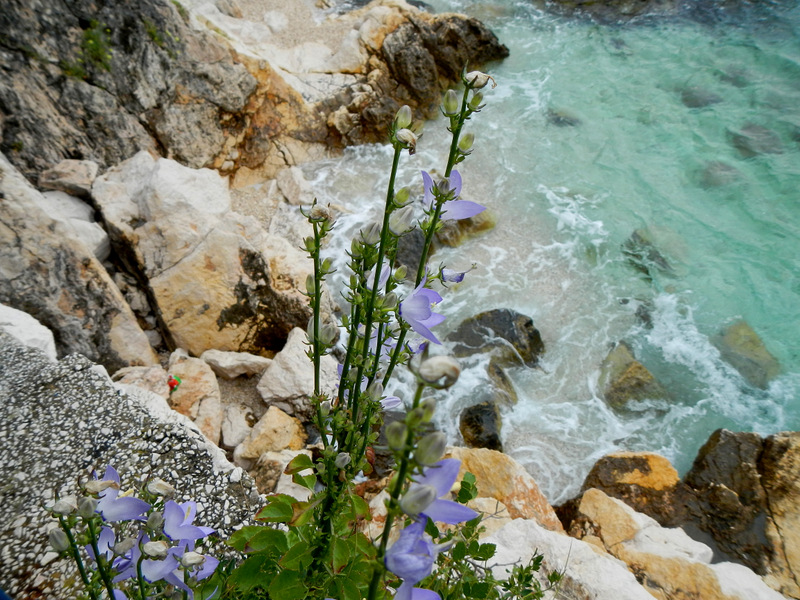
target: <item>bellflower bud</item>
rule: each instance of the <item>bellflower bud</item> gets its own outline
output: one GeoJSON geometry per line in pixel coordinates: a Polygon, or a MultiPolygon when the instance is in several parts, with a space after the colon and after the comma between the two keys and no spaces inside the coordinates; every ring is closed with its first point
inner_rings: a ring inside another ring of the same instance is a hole
{"type": "Polygon", "coordinates": [[[420,377],[426,382],[430,384],[437,384],[446,388],[452,386],[457,380],[460,374],[460,367],[458,363],[454,358],[447,356],[433,356],[423,361],[419,368],[418,373],[420,377]]]}
{"type": "Polygon", "coordinates": [[[492,88],[496,87],[496,82],[490,75],[477,71],[473,71],[466,74],[465,79],[466,84],[473,89],[483,89],[491,80],[492,84],[492,88]]]}
{"type": "Polygon", "coordinates": [[[397,129],[403,129],[407,128],[411,125],[413,116],[411,109],[408,105],[403,105],[396,114],[395,121],[395,125],[397,129]]]}
{"type": "Polygon", "coordinates": [[[442,105],[442,109],[445,116],[450,117],[456,116],[459,112],[459,97],[455,90],[449,89],[444,95],[442,105]]]}
{"type": "Polygon", "coordinates": [[[330,400],[326,400],[320,403],[320,413],[323,418],[328,416],[330,413],[332,405],[330,400]]]}
{"type": "Polygon", "coordinates": [[[186,551],[182,556],[180,560],[181,565],[185,568],[191,570],[195,567],[204,563],[207,558],[203,555],[193,551],[186,551]]]}
{"type": "Polygon", "coordinates": [[[127,537],[113,546],[113,550],[114,554],[118,556],[122,556],[128,553],[137,543],[137,538],[133,537],[127,537]]]}
{"type": "Polygon", "coordinates": [[[169,496],[175,493],[175,489],[172,485],[160,478],[157,478],[150,481],[146,486],[146,490],[153,495],[164,496],[169,496]]]}
{"type": "Polygon", "coordinates": [[[48,538],[49,543],[53,550],[58,553],[62,553],[70,548],[69,540],[65,532],[61,528],[57,528],[50,531],[48,538]]]}
{"type": "Polygon", "coordinates": [[[329,207],[318,204],[314,204],[311,209],[309,213],[309,218],[313,221],[328,221],[332,220],[332,214],[329,207]]]}
{"type": "Polygon", "coordinates": [[[366,228],[360,230],[361,241],[362,240],[364,244],[371,245],[377,244],[380,239],[381,233],[381,229],[379,224],[374,222],[369,224],[366,228]]]}
{"type": "Polygon", "coordinates": [[[390,292],[384,296],[382,304],[383,308],[391,310],[397,306],[398,300],[397,294],[394,292],[390,292]]]}
{"type": "Polygon", "coordinates": [[[394,204],[398,207],[404,206],[409,203],[410,199],[410,191],[407,187],[403,187],[396,192],[394,196],[394,204]]]}
{"type": "Polygon", "coordinates": [[[407,435],[407,429],[404,423],[399,421],[395,421],[386,426],[385,433],[389,446],[392,450],[401,451],[405,446],[407,435]]]}
{"type": "Polygon", "coordinates": [[[352,459],[350,455],[344,452],[340,452],[337,456],[334,463],[337,468],[342,469],[350,463],[352,459]]]}
{"type": "Polygon", "coordinates": [[[88,493],[93,495],[98,494],[103,491],[110,488],[119,489],[119,484],[112,480],[89,480],[84,486],[84,490],[88,493]]]}
{"type": "Polygon", "coordinates": [[[447,440],[446,435],[442,432],[437,431],[427,435],[420,440],[417,446],[414,456],[416,460],[420,465],[429,466],[438,462],[442,457],[446,448],[447,440]]]}
{"type": "Polygon", "coordinates": [[[437,498],[438,492],[434,486],[430,485],[413,484],[400,501],[400,507],[407,515],[418,515],[434,502],[437,498]]]}
{"type": "Polygon", "coordinates": [[[159,559],[165,558],[170,547],[166,541],[161,540],[159,541],[151,541],[144,544],[142,548],[143,554],[149,557],[159,559]]]}
{"type": "Polygon", "coordinates": [[[469,108],[473,111],[480,110],[483,106],[482,102],[483,100],[483,94],[479,92],[473,93],[473,95],[468,104],[469,108]]]}
{"type": "Polygon", "coordinates": [[[378,402],[382,398],[384,389],[381,381],[376,379],[368,387],[366,391],[367,395],[374,401],[378,402]]]}
{"type": "Polygon", "coordinates": [[[77,504],[75,496],[67,496],[55,502],[51,509],[54,514],[66,516],[77,510],[77,504]]]}
{"type": "Polygon", "coordinates": [[[401,236],[414,228],[414,207],[410,205],[407,205],[394,211],[389,218],[389,230],[396,236],[401,236]]]}
{"type": "Polygon", "coordinates": [[[414,132],[409,129],[399,129],[395,134],[395,138],[409,149],[409,154],[414,154],[416,150],[417,136],[414,132]]]}
{"type": "Polygon", "coordinates": [[[323,344],[327,345],[331,345],[336,338],[339,332],[338,328],[333,323],[327,323],[322,326],[320,335],[320,339],[323,344]]]}
{"type": "Polygon", "coordinates": [[[316,283],[312,274],[308,273],[306,280],[306,290],[309,295],[314,295],[316,287],[316,283]]]}
{"type": "Polygon", "coordinates": [[[402,265],[396,269],[394,273],[394,277],[396,281],[403,281],[406,277],[408,271],[406,265],[402,265]]]}
{"type": "Polygon", "coordinates": [[[148,516],[146,524],[147,528],[154,531],[160,530],[164,523],[164,517],[162,513],[157,511],[154,511],[148,516]]]}
{"type": "Polygon", "coordinates": [[[89,519],[95,516],[98,504],[98,500],[94,498],[88,497],[83,497],[78,503],[77,513],[81,518],[85,519],[89,519]]]}
{"type": "Polygon", "coordinates": [[[431,421],[434,415],[436,406],[436,401],[433,397],[429,397],[422,400],[419,407],[423,409],[423,422],[427,423],[431,421]]]}
{"type": "Polygon", "coordinates": [[[461,137],[458,144],[458,148],[462,154],[466,154],[470,153],[474,142],[474,133],[468,132],[461,137]]]}

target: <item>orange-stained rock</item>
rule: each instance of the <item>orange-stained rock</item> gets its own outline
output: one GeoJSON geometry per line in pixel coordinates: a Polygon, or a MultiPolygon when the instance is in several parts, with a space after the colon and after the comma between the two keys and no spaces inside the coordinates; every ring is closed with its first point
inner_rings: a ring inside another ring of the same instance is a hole
{"type": "Polygon", "coordinates": [[[479,497],[496,499],[505,505],[511,518],[519,518],[534,519],[545,527],[554,531],[564,531],[561,523],[547,500],[541,492],[534,478],[518,463],[509,456],[497,451],[481,448],[451,447],[445,456],[462,460],[458,481],[463,477],[464,473],[469,472],[475,475],[479,497]]]}
{"type": "Polygon", "coordinates": [[[180,385],[176,387],[169,396],[169,404],[174,410],[191,418],[206,437],[215,444],[219,445],[223,415],[220,393],[216,377],[210,367],[202,359],[190,357],[184,350],[177,350],[170,356],[169,367],[169,374],[181,380],[180,385]]]}

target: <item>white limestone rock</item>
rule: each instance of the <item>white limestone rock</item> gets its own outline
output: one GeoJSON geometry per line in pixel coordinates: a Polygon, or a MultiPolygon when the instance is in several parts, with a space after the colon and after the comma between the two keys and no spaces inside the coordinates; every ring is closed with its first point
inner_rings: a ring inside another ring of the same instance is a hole
{"type": "Polygon", "coordinates": [[[203,352],[200,358],[208,364],[217,375],[226,379],[234,379],[241,375],[256,375],[261,373],[272,364],[272,359],[249,353],[243,352],[239,352],[223,351],[211,349],[203,352]]]}
{"type": "Polygon", "coordinates": [[[25,345],[43,351],[50,360],[55,361],[57,356],[54,338],[52,332],[29,314],[6,305],[0,304],[0,329],[4,330],[9,334],[25,345]]]}

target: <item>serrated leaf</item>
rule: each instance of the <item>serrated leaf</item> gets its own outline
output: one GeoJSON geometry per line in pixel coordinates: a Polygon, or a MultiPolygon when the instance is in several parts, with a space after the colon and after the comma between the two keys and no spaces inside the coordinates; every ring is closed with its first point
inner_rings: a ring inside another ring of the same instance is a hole
{"type": "Polygon", "coordinates": [[[367,520],[371,520],[371,514],[368,503],[360,496],[356,494],[351,494],[350,496],[352,503],[354,512],[357,518],[358,516],[367,520]]]}
{"type": "Polygon", "coordinates": [[[477,552],[473,553],[473,557],[479,560],[487,560],[491,559],[494,555],[496,550],[496,545],[491,543],[482,543],[478,548],[477,552]]]}
{"type": "Polygon", "coordinates": [[[267,549],[272,549],[281,554],[285,552],[288,548],[288,543],[284,532],[276,529],[265,527],[261,531],[249,539],[245,548],[246,552],[254,551],[256,552],[267,549]]]}
{"type": "Polygon", "coordinates": [[[357,585],[352,579],[339,577],[336,581],[337,595],[338,600],[362,600],[362,595],[357,585]]]}
{"type": "Polygon", "coordinates": [[[337,537],[332,539],[331,546],[332,564],[334,572],[338,573],[344,566],[348,564],[351,554],[351,549],[349,543],[343,538],[337,537]]]}
{"type": "Polygon", "coordinates": [[[229,580],[240,591],[247,592],[259,586],[268,580],[266,576],[274,573],[275,567],[275,563],[272,557],[262,554],[255,554],[245,559],[233,573],[229,580]]]}
{"type": "Polygon", "coordinates": [[[296,456],[289,462],[284,471],[285,474],[290,475],[294,474],[306,469],[313,469],[314,465],[311,459],[307,454],[301,453],[296,456]]]}
{"type": "Polygon", "coordinates": [[[453,547],[451,551],[451,555],[454,560],[458,561],[463,560],[466,556],[466,552],[467,548],[464,542],[457,542],[453,547]]]}
{"type": "Polygon", "coordinates": [[[306,541],[300,541],[289,548],[279,562],[281,566],[287,569],[291,569],[304,570],[310,563],[312,558],[309,545],[306,541]]]}
{"type": "Polygon", "coordinates": [[[239,551],[243,551],[245,546],[249,540],[263,530],[265,526],[246,526],[233,533],[228,540],[227,544],[239,551]]]}
{"type": "Polygon", "coordinates": [[[313,492],[316,485],[317,479],[314,474],[304,475],[296,472],[292,474],[292,481],[296,484],[304,487],[309,490],[313,492]]]}
{"type": "Polygon", "coordinates": [[[268,589],[269,595],[271,600],[302,600],[307,595],[307,588],[304,582],[304,574],[298,571],[286,570],[282,570],[271,582],[268,589]]]}

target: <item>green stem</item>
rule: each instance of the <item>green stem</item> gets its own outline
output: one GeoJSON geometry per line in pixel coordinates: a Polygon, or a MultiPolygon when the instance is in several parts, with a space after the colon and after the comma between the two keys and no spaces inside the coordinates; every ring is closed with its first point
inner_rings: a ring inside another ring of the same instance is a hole
{"type": "Polygon", "coordinates": [[[89,578],[79,552],[77,543],[70,528],[66,523],[63,517],[59,515],[58,518],[59,524],[66,535],[69,543],[72,556],[76,563],[82,580],[86,588],[91,600],[97,600],[97,596],[93,589],[94,587],[89,578]]]}
{"type": "Polygon", "coordinates": [[[94,525],[94,520],[90,518],[86,520],[89,533],[89,539],[96,558],[97,568],[108,594],[110,600],[113,600],[114,596],[114,587],[106,567],[105,558],[101,555],[97,541],[98,537],[96,529],[94,525]]]}
{"type": "Polygon", "coordinates": [[[312,343],[313,351],[314,373],[314,393],[317,398],[320,394],[320,379],[321,363],[320,340],[320,312],[322,279],[321,275],[320,256],[320,236],[318,222],[312,221],[313,232],[314,236],[314,250],[312,254],[314,273],[313,317],[313,331],[314,333],[312,343]]]}
{"type": "Polygon", "coordinates": [[[146,593],[146,586],[143,575],[142,570],[142,564],[144,559],[144,555],[142,552],[137,562],[137,581],[139,586],[140,596],[141,600],[147,600],[146,593]]]}
{"type": "MultiPolygon", "coordinates": [[[[410,462],[410,452],[412,448],[414,436],[414,431],[409,427],[400,465],[398,469],[394,487],[390,492],[390,503],[379,545],[376,559],[378,563],[382,565],[395,515],[393,508],[397,506],[397,502],[404,485],[410,462]]],[[[374,600],[377,587],[384,572],[384,568],[375,568],[366,600],[374,600]]],[[[419,383],[416,390],[412,405],[412,410],[418,408],[425,385],[419,383]]]]}

